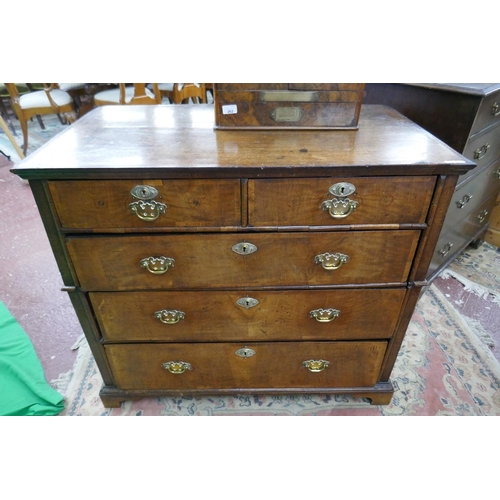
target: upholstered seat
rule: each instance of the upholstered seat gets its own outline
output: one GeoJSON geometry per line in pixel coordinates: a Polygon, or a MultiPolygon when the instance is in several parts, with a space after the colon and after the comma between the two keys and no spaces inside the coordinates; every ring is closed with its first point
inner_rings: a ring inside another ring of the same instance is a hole
{"type": "MultiPolygon", "coordinates": [[[[20,106],[24,109],[29,109],[41,107],[50,107],[51,104],[45,91],[35,91],[20,96],[19,99],[20,106]]],[[[57,106],[65,106],[72,103],[72,98],[68,93],[59,89],[53,89],[50,94],[52,99],[57,106]]]]}
{"type": "Polygon", "coordinates": [[[31,92],[26,94],[20,95],[19,90],[14,83],[5,83],[11,99],[11,105],[19,120],[22,129],[24,142],[23,145],[23,153],[26,154],[28,145],[28,133],[27,122],[32,116],[48,114],[62,114],[70,124],[76,120],[76,112],[73,103],[72,97],[66,92],[58,88],[58,84],[44,84],[46,89],[31,92]]]}

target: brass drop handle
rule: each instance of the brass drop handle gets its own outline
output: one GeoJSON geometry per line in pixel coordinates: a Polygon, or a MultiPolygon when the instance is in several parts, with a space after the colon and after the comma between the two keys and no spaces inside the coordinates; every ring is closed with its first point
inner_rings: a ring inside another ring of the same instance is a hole
{"type": "Polygon", "coordinates": [[[157,189],[151,186],[143,185],[136,185],[129,193],[137,200],[130,203],[128,207],[139,219],[146,221],[154,221],[158,219],[158,217],[166,212],[167,206],[163,203],[154,200],[159,194],[157,189]]]}
{"type": "Polygon", "coordinates": [[[185,372],[187,370],[192,370],[192,368],[191,364],[183,361],[170,361],[165,363],[164,364],[163,362],[162,367],[168,371],[173,374],[181,374],[185,372]]]}
{"type": "Polygon", "coordinates": [[[500,114],[500,102],[495,102],[492,106],[491,114],[494,116],[499,116],[500,114]]]}
{"type": "Polygon", "coordinates": [[[329,271],[338,269],[345,263],[349,262],[350,258],[348,255],[340,253],[324,253],[315,256],[315,264],[321,264],[324,269],[329,271]]]}
{"type": "Polygon", "coordinates": [[[311,372],[320,372],[329,367],[330,363],[329,361],[323,360],[322,359],[318,360],[314,360],[310,359],[312,360],[303,361],[302,366],[306,368],[311,372]]]}
{"type": "Polygon", "coordinates": [[[489,148],[490,148],[490,144],[484,144],[484,145],[474,151],[474,159],[479,159],[483,158],[486,154],[489,148]]]}
{"type": "Polygon", "coordinates": [[[466,194],[462,199],[462,200],[456,202],[457,207],[460,209],[462,209],[473,197],[473,195],[466,194]]]}
{"type": "Polygon", "coordinates": [[[339,317],[341,311],[331,308],[326,309],[318,309],[310,311],[309,316],[317,321],[321,323],[327,323],[332,321],[339,317]]]}
{"type": "Polygon", "coordinates": [[[476,218],[478,219],[479,223],[483,223],[484,222],[486,218],[489,213],[487,210],[483,210],[476,218]]]}
{"type": "Polygon", "coordinates": [[[165,214],[167,206],[165,204],[152,200],[150,201],[139,201],[133,202],[129,204],[129,209],[140,219],[146,221],[154,221],[158,219],[160,215],[165,214]]]}
{"type": "Polygon", "coordinates": [[[167,272],[170,267],[174,267],[175,260],[164,256],[156,257],[151,256],[141,260],[140,263],[141,267],[147,269],[150,273],[155,274],[163,274],[167,272]]]}
{"type": "Polygon", "coordinates": [[[438,253],[443,256],[443,257],[447,255],[453,246],[453,243],[447,242],[444,246],[438,253]]]}
{"type": "Polygon", "coordinates": [[[170,325],[178,323],[180,320],[185,318],[185,313],[181,311],[175,310],[165,310],[156,311],[153,315],[163,323],[170,325]]]}
{"type": "Polygon", "coordinates": [[[331,217],[338,219],[346,218],[353,212],[354,212],[359,204],[357,201],[347,198],[343,199],[333,198],[333,199],[322,201],[321,207],[323,211],[328,211],[331,217]]]}

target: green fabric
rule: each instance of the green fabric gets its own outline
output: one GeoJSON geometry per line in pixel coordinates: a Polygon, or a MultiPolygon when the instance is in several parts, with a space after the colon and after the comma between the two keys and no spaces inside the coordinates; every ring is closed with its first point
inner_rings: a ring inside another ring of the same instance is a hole
{"type": "Polygon", "coordinates": [[[63,410],[64,406],[63,396],[51,387],[47,382],[41,365],[30,339],[2,302],[0,302],[0,416],[38,416],[57,415],[63,410]]]}

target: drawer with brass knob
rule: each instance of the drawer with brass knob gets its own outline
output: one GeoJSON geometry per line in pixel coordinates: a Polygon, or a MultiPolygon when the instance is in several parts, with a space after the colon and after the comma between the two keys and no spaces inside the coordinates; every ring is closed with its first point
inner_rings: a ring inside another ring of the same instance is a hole
{"type": "Polygon", "coordinates": [[[127,390],[151,390],[190,391],[209,390],[215,387],[222,389],[263,389],[272,387],[276,390],[297,387],[311,390],[326,387],[349,388],[375,386],[388,342],[380,341],[347,342],[272,342],[243,344],[238,343],[146,344],[111,344],[104,347],[111,365],[117,388],[127,390]]]}
{"type": "Polygon", "coordinates": [[[242,292],[229,291],[139,292],[120,293],[110,292],[93,292],[88,294],[105,342],[138,342],[151,341],[174,342],[247,341],[338,340],[352,340],[390,338],[394,330],[405,295],[405,289],[344,289],[332,290],[268,291],[254,290],[242,292]]]}
{"type": "Polygon", "coordinates": [[[249,224],[253,226],[327,226],[361,224],[399,224],[424,223],[435,185],[435,177],[384,177],[377,179],[367,177],[339,179],[297,179],[292,183],[286,180],[272,179],[261,179],[249,181],[249,224]]]}
{"type": "Polygon", "coordinates": [[[82,287],[89,291],[156,289],[179,289],[221,287],[265,287],[388,283],[402,283],[407,279],[420,234],[418,230],[359,231],[232,234],[202,234],[127,236],[74,236],[67,239],[67,248],[82,287]]]}
{"type": "Polygon", "coordinates": [[[65,229],[97,230],[103,232],[107,231],[132,229],[136,231],[177,227],[204,227],[233,226],[241,224],[241,193],[239,180],[185,180],[81,181],[50,181],[48,186],[56,208],[61,227],[65,229]]]}

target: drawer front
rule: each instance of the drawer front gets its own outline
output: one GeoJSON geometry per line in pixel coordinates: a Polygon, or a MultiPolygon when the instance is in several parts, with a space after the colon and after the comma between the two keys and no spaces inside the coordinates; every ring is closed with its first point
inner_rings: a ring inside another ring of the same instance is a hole
{"type": "Polygon", "coordinates": [[[292,342],[266,343],[162,344],[105,345],[105,350],[109,360],[116,386],[126,390],[187,390],[273,388],[369,387],[376,384],[387,344],[383,342],[292,342]],[[311,361],[327,361],[328,365],[320,372],[311,372],[303,363],[311,361]],[[248,357],[240,356],[235,352],[243,348],[251,349],[255,354],[248,357]],[[181,373],[171,373],[163,364],[174,362],[178,365],[167,365],[172,371],[185,371],[181,373]],[[189,363],[188,367],[178,363],[189,363]]]}
{"type": "Polygon", "coordinates": [[[405,289],[306,291],[282,291],[278,292],[250,291],[244,293],[207,291],[201,292],[164,292],[90,293],[90,299],[105,341],[153,341],[176,342],[247,341],[334,340],[373,339],[390,338],[395,327],[405,294],[405,289]]]}
{"type": "Polygon", "coordinates": [[[188,227],[198,226],[203,227],[236,226],[241,224],[241,203],[240,184],[238,180],[133,180],[129,181],[50,181],[49,187],[62,228],[70,229],[107,230],[149,230],[153,228],[188,227]],[[135,187],[145,185],[153,188],[159,193],[150,200],[155,191],[140,189],[131,194],[135,187]]]}
{"type": "Polygon", "coordinates": [[[389,177],[377,178],[363,177],[341,179],[335,178],[295,179],[294,181],[273,179],[250,180],[248,184],[249,196],[249,224],[253,226],[320,226],[354,224],[382,224],[421,223],[425,221],[435,184],[435,177],[389,177]]]}
{"type": "Polygon", "coordinates": [[[446,262],[467,242],[474,238],[488,223],[489,218],[496,202],[496,193],[487,199],[466,218],[458,223],[454,225],[444,227],[436,246],[429,270],[428,277],[437,269],[446,262]]]}
{"type": "Polygon", "coordinates": [[[459,188],[455,193],[450,204],[443,227],[443,231],[447,231],[447,229],[459,224],[472,213],[490,196],[495,193],[500,189],[500,162],[496,162],[481,173],[459,188]]]}
{"type": "Polygon", "coordinates": [[[67,247],[81,286],[86,290],[100,291],[148,289],[223,288],[333,285],[405,282],[407,278],[420,233],[419,231],[338,231],[340,232],[288,233],[175,235],[67,237],[67,247]]]}
{"type": "Polygon", "coordinates": [[[471,131],[472,135],[494,124],[500,124],[500,90],[488,96],[483,99],[477,114],[475,122],[471,131]]]}
{"type": "MultiPolygon", "coordinates": [[[[467,158],[475,162],[479,168],[495,161],[500,158],[500,125],[490,130],[484,134],[480,134],[470,138],[469,139],[463,153],[467,158]]],[[[459,182],[468,177],[476,170],[474,169],[459,177],[459,182]]]]}

